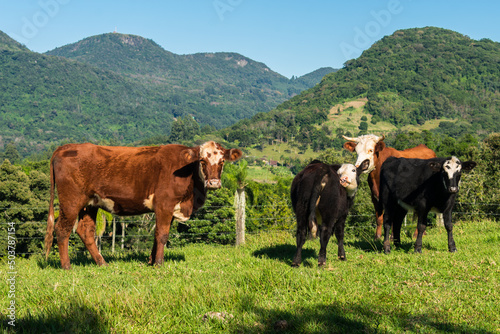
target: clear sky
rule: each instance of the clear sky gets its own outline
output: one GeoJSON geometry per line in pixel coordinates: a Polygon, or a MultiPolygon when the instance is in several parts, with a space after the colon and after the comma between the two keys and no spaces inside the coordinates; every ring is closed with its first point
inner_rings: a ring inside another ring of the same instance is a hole
{"type": "Polygon", "coordinates": [[[475,39],[488,38],[500,43],[500,0],[492,0],[302,0],[123,0],[119,1],[103,0],[0,0],[0,30],[34,51],[41,53],[95,35],[114,32],[138,35],[153,40],[167,50],[179,54],[188,54],[200,52],[237,52],[256,61],[263,62],[273,70],[287,77],[304,75],[321,67],[341,68],[345,61],[357,57],[379,39],[399,29],[430,26],[440,27],[453,30],[475,39]]]}

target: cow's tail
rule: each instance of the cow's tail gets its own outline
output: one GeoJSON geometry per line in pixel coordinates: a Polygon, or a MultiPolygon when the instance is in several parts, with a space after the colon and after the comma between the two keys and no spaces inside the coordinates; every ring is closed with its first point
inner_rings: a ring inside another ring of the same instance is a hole
{"type": "Polygon", "coordinates": [[[50,165],[50,199],[48,217],[47,224],[47,228],[45,238],[45,251],[46,259],[48,259],[51,247],[53,243],[54,221],[54,203],[55,183],[55,179],[53,162],[51,158],[50,165]]]}
{"type": "Polygon", "coordinates": [[[316,238],[318,230],[318,225],[321,224],[321,217],[315,213],[318,211],[316,209],[320,201],[321,197],[321,193],[325,186],[328,180],[328,175],[324,175],[319,185],[314,187],[309,201],[308,213],[308,225],[311,238],[316,238]]]}

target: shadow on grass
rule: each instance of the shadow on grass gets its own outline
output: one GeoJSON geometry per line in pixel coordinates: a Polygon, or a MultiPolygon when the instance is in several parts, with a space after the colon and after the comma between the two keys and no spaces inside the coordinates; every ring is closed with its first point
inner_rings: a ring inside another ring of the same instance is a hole
{"type": "MultiPolygon", "coordinates": [[[[383,241],[380,239],[375,241],[367,239],[358,239],[354,241],[348,241],[344,244],[348,247],[351,247],[367,252],[383,253],[383,241]]],[[[410,252],[414,250],[415,241],[402,241],[399,247],[395,246],[391,239],[391,250],[397,249],[406,252],[410,252]]]]}
{"type": "MultiPolygon", "coordinates": [[[[252,255],[259,258],[267,258],[280,261],[289,265],[291,265],[296,251],[296,246],[290,245],[284,244],[286,245],[278,245],[267,247],[254,251],[252,255]]],[[[304,247],[302,250],[302,261],[304,266],[312,266],[317,264],[317,259],[318,255],[316,251],[312,249],[304,247]]]]}
{"type": "Polygon", "coordinates": [[[4,315],[0,317],[1,323],[0,328],[0,332],[7,333],[110,333],[112,328],[106,316],[93,307],[84,304],[80,301],[76,300],[69,300],[66,307],[58,308],[54,307],[50,308],[44,313],[38,316],[34,317],[30,315],[17,318],[15,322],[15,327],[8,325],[4,315]]]}
{"type": "Polygon", "coordinates": [[[298,305],[291,311],[264,308],[256,305],[257,301],[247,298],[242,300],[241,306],[246,312],[254,314],[256,319],[253,325],[235,325],[231,332],[236,333],[376,333],[409,332],[475,333],[482,334],[489,334],[494,332],[481,328],[468,326],[467,324],[455,324],[447,322],[442,313],[428,314],[414,314],[410,315],[396,308],[390,309],[384,309],[375,305],[333,302],[326,304],[318,304],[310,306],[304,306],[298,305]]]}
{"type": "MultiPolygon", "coordinates": [[[[124,253],[107,254],[105,253],[102,254],[105,260],[108,264],[115,262],[136,262],[148,264],[150,254],[147,252],[128,252],[124,253]]],[[[70,262],[72,266],[96,266],[96,264],[88,252],[80,252],[70,258],[70,262]]],[[[52,254],[47,261],[44,257],[37,258],[37,263],[39,268],[43,269],[47,267],[57,268],[61,268],[58,252],[57,255],[52,254]]],[[[186,260],[184,253],[180,253],[177,251],[170,251],[165,249],[164,262],[182,261],[186,260]]]]}

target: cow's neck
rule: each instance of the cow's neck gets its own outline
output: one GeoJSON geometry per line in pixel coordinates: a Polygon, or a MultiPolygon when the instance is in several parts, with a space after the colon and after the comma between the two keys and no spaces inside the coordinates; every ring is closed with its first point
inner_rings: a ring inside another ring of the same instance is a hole
{"type": "Polygon", "coordinates": [[[205,178],[201,170],[199,161],[196,165],[197,170],[193,174],[193,211],[195,211],[202,206],[205,202],[207,193],[206,182],[205,178]]]}

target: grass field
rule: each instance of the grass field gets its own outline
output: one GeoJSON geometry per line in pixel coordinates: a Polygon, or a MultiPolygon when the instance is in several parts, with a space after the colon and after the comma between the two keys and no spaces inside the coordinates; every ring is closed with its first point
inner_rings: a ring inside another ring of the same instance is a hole
{"type": "Polygon", "coordinates": [[[424,239],[423,254],[413,254],[413,240],[403,236],[402,247],[387,255],[381,253],[382,243],[347,236],[347,262],[337,260],[335,237],[330,242],[326,267],[317,268],[318,240],[307,241],[303,253],[304,264],[299,268],[290,267],[295,248],[294,236],[289,232],[269,232],[247,236],[247,243],[242,247],[203,245],[193,245],[166,250],[165,265],[158,268],[146,266],[148,253],[130,253],[126,255],[106,256],[109,267],[97,267],[85,254],[72,258],[72,271],[64,271],[59,268],[58,255],[53,253],[47,262],[41,256],[28,259],[17,258],[15,287],[16,319],[15,328],[7,324],[6,311],[9,304],[7,279],[10,270],[5,262],[1,262],[0,286],[2,318],[1,333],[211,333],[218,332],[247,333],[500,333],[500,223],[494,221],[458,222],[454,228],[458,252],[453,254],[447,252],[446,233],[442,227],[430,229],[424,239]],[[224,320],[210,319],[210,312],[224,313],[224,320]]]}

